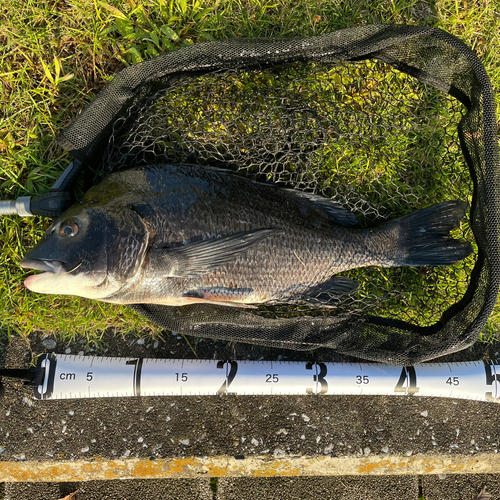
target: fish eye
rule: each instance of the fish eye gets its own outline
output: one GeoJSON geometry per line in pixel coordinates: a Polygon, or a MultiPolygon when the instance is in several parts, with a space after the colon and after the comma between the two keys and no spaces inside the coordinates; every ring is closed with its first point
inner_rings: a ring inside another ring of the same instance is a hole
{"type": "Polygon", "coordinates": [[[64,237],[70,237],[74,236],[78,233],[80,226],[80,222],[75,219],[69,219],[61,223],[60,230],[60,235],[64,237]]]}

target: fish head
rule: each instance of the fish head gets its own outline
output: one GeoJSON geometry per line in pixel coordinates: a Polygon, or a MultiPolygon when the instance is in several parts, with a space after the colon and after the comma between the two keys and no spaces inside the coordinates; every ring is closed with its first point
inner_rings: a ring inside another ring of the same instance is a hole
{"type": "Polygon", "coordinates": [[[149,235],[148,228],[137,213],[131,209],[111,210],[101,207],[72,207],[53,222],[35,248],[31,250],[21,262],[23,268],[38,270],[43,273],[29,276],[24,282],[26,287],[34,292],[51,294],[72,295],[104,301],[125,287],[142,266],[148,246],[149,235]]]}

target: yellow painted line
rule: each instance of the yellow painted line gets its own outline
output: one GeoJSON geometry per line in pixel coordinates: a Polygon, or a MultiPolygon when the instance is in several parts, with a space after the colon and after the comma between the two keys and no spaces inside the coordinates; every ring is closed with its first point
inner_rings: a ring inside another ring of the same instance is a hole
{"type": "Polygon", "coordinates": [[[40,462],[32,461],[0,462],[0,482],[44,482],[147,478],[243,477],[371,475],[411,475],[444,474],[498,473],[500,469],[500,456],[495,454],[479,454],[474,456],[454,455],[430,455],[402,456],[389,455],[356,458],[320,456],[316,457],[294,456],[286,456],[277,458],[270,456],[255,456],[239,459],[227,456],[219,456],[207,458],[198,458],[194,457],[151,460],[147,459],[121,459],[113,460],[97,457],[88,460],[40,462]]]}

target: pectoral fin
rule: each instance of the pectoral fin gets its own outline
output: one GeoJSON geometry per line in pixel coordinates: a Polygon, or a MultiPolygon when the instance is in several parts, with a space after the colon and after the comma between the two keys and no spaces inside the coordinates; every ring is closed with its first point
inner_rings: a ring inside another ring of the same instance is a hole
{"type": "Polygon", "coordinates": [[[188,244],[178,247],[165,250],[165,256],[170,262],[170,266],[169,276],[174,277],[191,277],[212,271],[232,261],[239,255],[247,251],[252,247],[271,235],[275,235],[281,233],[282,229],[259,229],[257,230],[237,233],[229,236],[211,239],[188,244]]]}

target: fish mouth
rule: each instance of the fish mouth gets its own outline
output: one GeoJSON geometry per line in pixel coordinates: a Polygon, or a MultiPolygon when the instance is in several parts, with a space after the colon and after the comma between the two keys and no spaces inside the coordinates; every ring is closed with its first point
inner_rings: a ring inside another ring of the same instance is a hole
{"type": "Polygon", "coordinates": [[[54,274],[58,274],[61,272],[64,263],[62,261],[54,260],[31,259],[23,258],[20,264],[22,268],[35,270],[54,274]]]}

